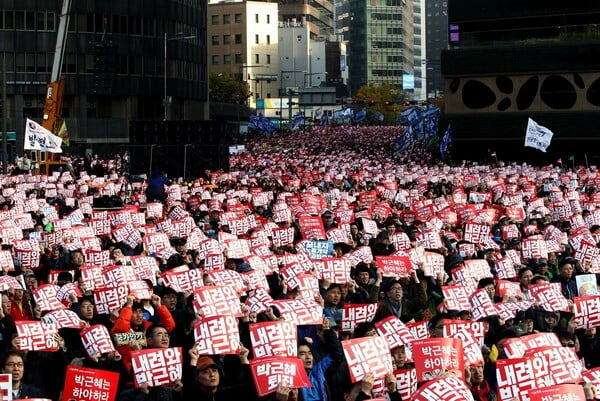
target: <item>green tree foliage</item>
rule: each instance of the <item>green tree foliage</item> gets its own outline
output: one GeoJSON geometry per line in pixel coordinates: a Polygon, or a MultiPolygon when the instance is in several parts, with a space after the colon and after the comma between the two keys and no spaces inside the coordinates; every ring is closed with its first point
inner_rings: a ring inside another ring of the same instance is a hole
{"type": "Polygon", "coordinates": [[[408,97],[405,92],[390,84],[369,84],[360,87],[354,96],[353,99],[358,109],[367,108],[369,118],[378,111],[384,115],[384,120],[383,124],[392,126],[395,122],[395,118],[404,107],[404,104],[408,97]]]}
{"type": "Polygon", "coordinates": [[[211,71],[209,75],[210,100],[214,102],[237,103],[245,103],[249,96],[249,92],[247,84],[245,82],[241,82],[237,77],[227,72],[211,71]]]}

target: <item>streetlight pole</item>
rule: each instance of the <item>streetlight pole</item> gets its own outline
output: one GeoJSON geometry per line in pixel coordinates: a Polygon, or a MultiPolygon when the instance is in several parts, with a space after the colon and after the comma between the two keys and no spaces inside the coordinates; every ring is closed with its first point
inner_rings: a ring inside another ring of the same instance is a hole
{"type": "Polygon", "coordinates": [[[164,34],[164,60],[163,83],[163,89],[164,97],[163,101],[164,113],[164,121],[167,121],[168,117],[168,106],[170,102],[167,95],[167,74],[168,70],[167,65],[167,42],[173,40],[180,40],[195,39],[196,37],[195,35],[189,36],[183,36],[184,34],[183,32],[179,32],[169,39],[166,31],[164,34]]]}
{"type": "MultiPolygon", "coordinates": [[[[289,96],[288,101],[289,114],[291,115],[291,104],[292,94],[290,90],[289,92],[285,89],[284,78],[284,73],[308,73],[304,70],[282,70],[280,73],[281,77],[279,94],[280,100],[280,128],[283,129],[283,99],[284,93],[289,96]]],[[[288,123],[291,123],[291,117],[288,123]]]]}
{"type": "MultiPolygon", "coordinates": [[[[271,68],[267,65],[248,65],[242,64],[240,67],[240,77],[242,82],[244,83],[248,80],[247,79],[246,75],[244,73],[244,69],[253,68],[271,68]]],[[[256,93],[253,94],[254,100],[255,105],[256,103],[256,93]]]]}
{"type": "MultiPolygon", "coordinates": [[[[247,80],[246,74],[244,72],[245,69],[250,68],[269,68],[269,66],[267,65],[249,65],[244,64],[240,65],[240,76],[241,82],[245,84],[247,80]]],[[[236,106],[237,114],[238,136],[240,133],[241,126],[240,113],[240,109],[242,104],[240,102],[240,98],[238,94],[237,104],[238,103],[236,106]]],[[[256,95],[255,93],[253,94],[254,98],[255,108],[256,106],[256,95]]]]}

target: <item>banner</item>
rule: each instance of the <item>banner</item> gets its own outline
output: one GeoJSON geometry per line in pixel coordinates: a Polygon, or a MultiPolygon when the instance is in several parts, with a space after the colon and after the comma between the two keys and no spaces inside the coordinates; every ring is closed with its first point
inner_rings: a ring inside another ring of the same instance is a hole
{"type": "Polygon", "coordinates": [[[200,355],[208,354],[212,355],[239,354],[240,350],[240,338],[237,320],[233,315],[226,315],[224,316],[217,316],[202,318],[193,325],[195,342],[194,346],[198,349],[200,355]]]}
{"type": "Polygon", "coordinates": [[[63,400],[90,401],[115,401],[118,387],[119,373],[109,371],[70,365],[67,367],[62,396],[63,400]]]}
{"type": "Polygon", "coordinates": [[[411,400],[416,401],[429,401],[433,400],[440,401],[453,401],[457,400],[466,401],[474,401],[473,395],[465,383],[464,380],[459,377],[451,377],[441,378],[429,381],[420,387],[412,396],[411,400]]]}
{"type": "Polygon", "coordinates": [[[372,321],[377,311],[378,305],[379,304],[373,303],[367,304],[344,304],[343,306],[341,327],[343,332],[353,332],[355,328],[359,323],[372,321]]]}
{"type": "Polygon", "coordinates": [[[308,378],[301,359],[294,357],[278,357],[274,356],[272,357],[255,358],[250,361],[250,366],[258,397],[275,392],[280,383],[292,388],[313,387],[308,378]]]}
{"type": "Polygon", "coordinates": [[[243,316],[238,295],[232,287],[226,286],[206,286],[195,289],[193,294],[194,298],[194,301],[197,305],[198,312],[201,311],[204,317],[218,316],[223,315],[232,315],[236,317],[239,317],[243,316]]]}
{"type": "Polygon", "coordinates": [[[527,395],[533,401],[561,401],[565,400],[574,401],[586,401],[586,397],[582,386],[578,384],[561,384],[542,388],[538,388],[530,390],[527,395]]]}
{"type": "Polygon", "coordinates": [[[462,342],[460,339],[448,338],[427,338],[429,339],[416,340],[412,342],[413,350],[413,358],[415,362],[415,367],[417,371],[417,376],[419,381],[426,381],[435,379],[449,372],[451,376],[456,376],[464,380],[464,359],[462,342]]]}
{"type": "Polygon", "coordinates": [[[62,153],[61,144],[62,146],[62,139],[34,121],[27,118],[26,122],[25,133],[24,150],[31,150],[46,151],[52,153],[62,153]]]}
{"type": "Polygon", "coordinates": [[[97,324],[81,330],[80,335],[82,343],[89,357],[91,357],[95,354],[113,353],[116,351],[109,333],[107,327],[101,324],[97,324]]]}
{"type": "Polygon", "coordinates": [[[49,324],[38,321],[24,321],[15,321],[18,336],[21,340],[17,349],[31,351],[58,351],[58,344],[54,335],[58,333],[58,326],[54,324],[49,324]]]}
{"type": "Polygon", "coordinates": [[[357,338],[341,341],[342,345],[350,373],[352,383],[362,380],[367,373],[373,373],[375,378],[381,377],[393,371],[390,349],[386,339],[378,336],[357,338]]]}
{"type": "Polygon", "coordinates": [[[284,356],[293,357],[297,356],[297,335],[296,325],[290,322],[282,321],[270,322],[251,323],[249,326],[252,349],[252,354],[256,358],[271,356],[284,356]]]}
{"type": "Polygon", "coordinates": [[[131,358],[135,387],[139,388],[142,383],[147,383],[151,387],[167,385],[172,385],[177,380],[182,378],[182,352],[180,347],[173,348],[163,348],[139,350],[131,352],[131,358]]]}
{"type": "Polygon", "coordinates": [[[530,399],[524,395],[528,391],[540,387],[546,387],[546,379],[549,374],[548,366],[542,358],[520,358],[502,359],[497,360],[496,365],[496,374],[498,387],[497,392],[499,401],[528,400],[530,399]]]}

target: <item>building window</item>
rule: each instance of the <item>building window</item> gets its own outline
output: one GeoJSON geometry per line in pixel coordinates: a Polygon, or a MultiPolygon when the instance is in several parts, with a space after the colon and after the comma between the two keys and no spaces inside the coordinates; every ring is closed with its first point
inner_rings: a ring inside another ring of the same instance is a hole
{"type": "Polygon", "coordinates": [[[257,33],[255,36],[255,43],[258,44],[259,44],[259,36],[257,33]]]}
{"type": "Polygon", "coordinates": [[[270,37],[270,35],[266,35],[266,42],[267,44],[271,44],[270,37]]]}
{"type": "Polygon", "coordinates": [[[255,63],[258,64],[260,63],[260,56],[259,54],[255,54],[255,63]]]}
{"type": "Polygon", "coordinates": [[[267,24],[270,24],[270,16],[268,13],[266,16],[267,24]]]}
{"type": "Polygon", "coordinates": [[[24,30],[25,28],[25,12],[23,11],[15,11],[15,29],[18,30],[24,30]]]}
{"type": "Polygon", "coordinates": [[[255,22],[258,23],[259,23],[259,14],[255,14],[255,22]]]}
{"type": "Polygon", "coordinates": [[[238,53],[239,54],[235,54],[235,63],[238,64],[242,64],[242,55],[238,53]]]}
{"type": "Polygon", "coordinates": [[[231,35],[224,35],[223,38],[223,44],[227,44],[227,45],[231,43],[231,35]]]}
{"type": "Polygon", "coordinates": [[[218,25],[219,23],[219,16],[217,15],[212,15],[211,18],[211,24],[214,25],[218,25]]]}
{"type": "Polygon", "coordinates": [[[218,45],[219,43],[219,36],[217,35],[213,35],[212,38],[212,45],[218,45]]]}
{"type": "Polygon", "coordinates": [[[242,42],[242,34],[235,34],[235,43],[237,44],[241,44],[242,42]]]}
{"type": "Polygon", "coordinates": [[[212,64],[214,65],[218,65],[219,63],[219,56],[217,55],[213,55],[212,58],[212,64]]]}
{"type": "Polygon", "coordinates": [[[226,64],[231,64],[231,55],[224,55],[223,58],[223,63],[226,64]]]}
{"type": "Polygon", "coordinates": [[[230,14],[224,14],[223,17],[223,24],[230,24],[230,14]]]}
{"type": "Polygon", "coordinates": [[[241,23],[242,21],[242,15],[240,13],[236,13],[234,16],[234,19],[235,23],[241,23]]]}
{"type": "Polygon", "coordinates": [[[266,64],[271,64],[271,56],[272,55],[268,54],[266,56],[266,64]]]}

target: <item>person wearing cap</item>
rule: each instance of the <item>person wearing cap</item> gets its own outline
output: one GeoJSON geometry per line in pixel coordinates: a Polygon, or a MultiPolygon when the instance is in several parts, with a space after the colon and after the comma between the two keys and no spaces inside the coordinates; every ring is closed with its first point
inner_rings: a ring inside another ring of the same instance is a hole
{"type": "Polygon", "coordinates": [[[372,270],[366,263],[362,262],[355,267],[353,274],[356,285],[354,294],[351,297],[351,302],[360,304],[377,302],[378,300],[380,287],[382,280],[382,274],[380,270],[376,268],[377,279],[373,281],[371,277],[372,273],[372,270]]]}
{"type": "MultiPolygon", "coordinates": [[[[248,358],[249,354],[249,350],[241,344],[239,359],[239,365],[237,379],[233,385],[227,386],[223,385],[222,368],[211,356],[200,355],[197,348],[193,347],[189,350],[189,362],[184,365],[183,374],[183,400],[208,401],[251,400],[257,398],[256,392],[252,378],[248,358]]],[[[233,363],[233,361],[227,361],[227,363],[233,363]]]]}
{"type": "Polygon", "coordinates": [[[27,269],[24,275],[25,286],[29,292],[38,288],[38,281],[37,279],[34,271],[30,269],[27,269]]]}

